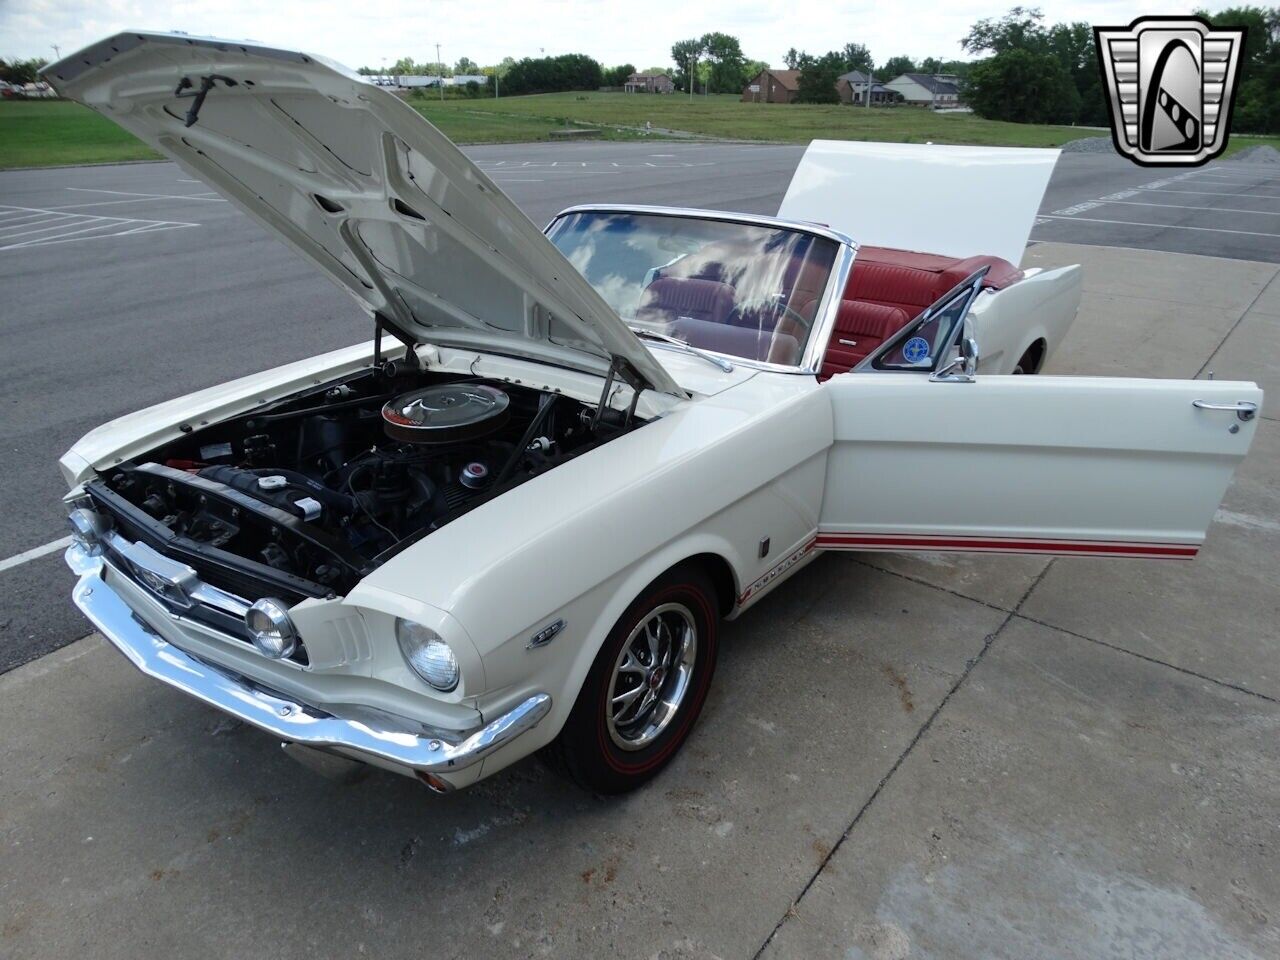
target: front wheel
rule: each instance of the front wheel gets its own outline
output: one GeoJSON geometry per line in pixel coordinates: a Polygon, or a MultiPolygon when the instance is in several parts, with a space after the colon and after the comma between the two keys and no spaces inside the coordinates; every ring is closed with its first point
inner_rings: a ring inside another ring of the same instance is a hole
{"type": "Polygon", "coordinates": [[[674,568],[645,589],[613,628],[595,659],[562,732],[547,752],[550,763],[587,789],[608,795],[634,790],[657,774],[687,739],[704,703],[716,663],[718,618],[715,590],[701,569],[691,564],[674,568]]]}

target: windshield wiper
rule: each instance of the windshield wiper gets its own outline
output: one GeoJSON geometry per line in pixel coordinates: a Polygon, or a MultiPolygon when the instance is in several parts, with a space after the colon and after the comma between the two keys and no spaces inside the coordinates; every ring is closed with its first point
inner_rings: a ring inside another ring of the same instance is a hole
{"type": "Polygon", "coordinates": [[[701,358],[711,363],[727,374],[733,372],[734,366],[730,361],[692,346],[686,341],[642,327],[628,326],[637,336],[654,340],[674,346],[682,351],[701,358]]]}

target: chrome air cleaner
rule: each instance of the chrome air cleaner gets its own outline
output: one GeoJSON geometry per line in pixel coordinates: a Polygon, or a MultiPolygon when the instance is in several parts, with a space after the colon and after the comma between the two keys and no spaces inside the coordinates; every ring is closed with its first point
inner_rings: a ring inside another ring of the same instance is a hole
{"type": "Polygon", "coordinates": [[[505,425],[509,418],[509,397],[504,391],[486,384],[459,383],[438,385],[400,395],[382,406],[385,433],[393,439],[414,443],[444,443],[476,439],[491,434],[505,425]]]}

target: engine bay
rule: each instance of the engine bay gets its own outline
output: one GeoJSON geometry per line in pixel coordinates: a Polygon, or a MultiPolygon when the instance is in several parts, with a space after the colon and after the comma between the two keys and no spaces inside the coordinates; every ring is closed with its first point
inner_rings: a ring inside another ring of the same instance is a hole
{"type": "Polygon", "coordinates": [[[565,396],[511,383],[428,372],[391,362],[198,430],[183,425],[184,436],[132,462],[121,463],[87,485],[88,494],[135,534],[148,530],[191,554],[193,548],[202,558],[235,559],[240,575],[264,574],[275,587],[284,584],[295,597],[341,593],[399,550],[494,497],[642,422],[565,396]]]}

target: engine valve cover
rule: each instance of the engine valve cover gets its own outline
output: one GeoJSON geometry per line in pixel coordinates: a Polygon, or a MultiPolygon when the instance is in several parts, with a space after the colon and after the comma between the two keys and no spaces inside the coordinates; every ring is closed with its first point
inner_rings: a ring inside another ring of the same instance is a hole
{"type": "Polygon", "coordinates": [[[394,440],[414,443],[448,443],[479,438],[497,431],[507,423],[510,415],[508,393],[487,384],[460,383],[438,385],[403,394],[388,402],[382,408],[385,433],[394,440]]]}

